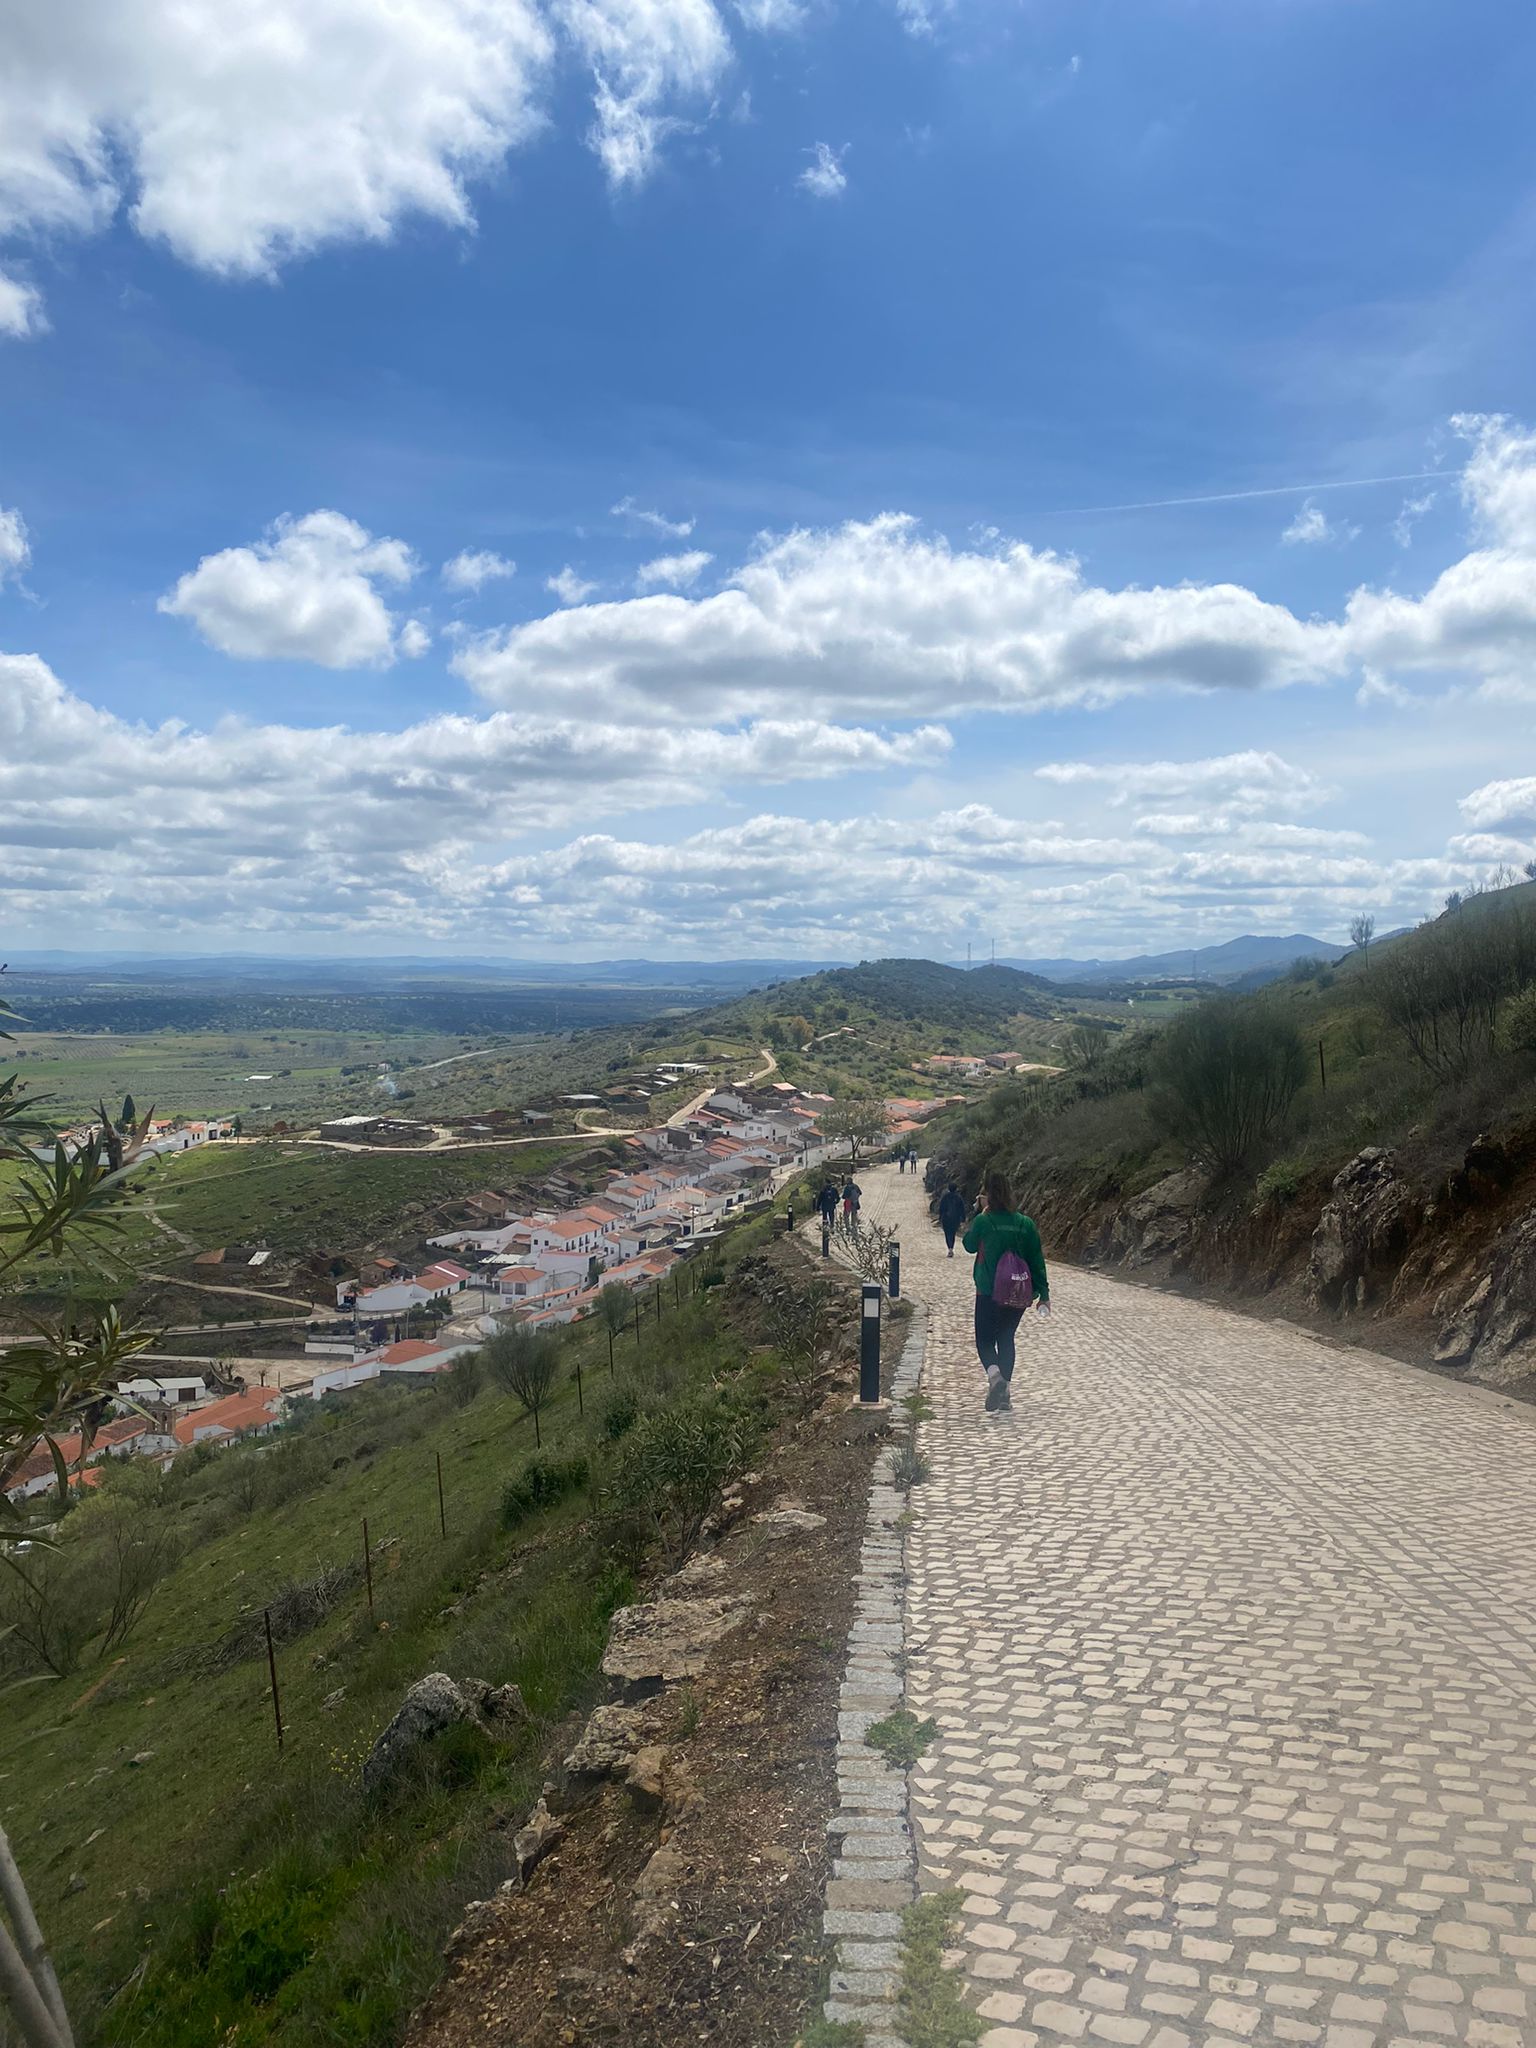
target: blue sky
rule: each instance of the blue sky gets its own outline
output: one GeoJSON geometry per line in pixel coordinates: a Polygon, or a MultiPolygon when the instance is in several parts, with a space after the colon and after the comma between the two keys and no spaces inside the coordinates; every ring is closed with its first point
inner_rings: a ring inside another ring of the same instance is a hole
{"type": "Polygon", "coordinates": [[[1536,22],[1525,8],[1397,0],[1151,0],[1085,5],[533,0],[273,0],[234,38],[221,11],[139,0],[59,0],[0,91],[0,812],[11,942],[526,954],[949,952],[994,934],[1008,953],[1111,952],[1262,928],[1340,934],[1357,908],[1400,923],[1495,868],[1536,856],[1536,123],[1536,22]]]}

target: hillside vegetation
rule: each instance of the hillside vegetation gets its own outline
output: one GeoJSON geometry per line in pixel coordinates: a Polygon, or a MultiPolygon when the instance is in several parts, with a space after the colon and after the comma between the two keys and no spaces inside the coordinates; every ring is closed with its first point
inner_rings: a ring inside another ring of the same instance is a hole
{"type": "Polygon", "coordinates": [[[0,1767],[5,1822],[51,1938],[81,2039],[126,2048],[209,2048],[210,2043],[387,2046],[438,1972],[442,1942],[468,1898],[488,1896],[514,1865],[511,1836],[537,1795],[556,1726],[590,1697],[610,1615],[651,1567],[675,1565],[720,1489],[802,1405],[802,1386],[732,1277],[767,1234],[767,1217],[737,1228],[710,1271],[686,1274],[621,1335],[613,1367],[601,1322],[540,1339],[556,1377],[536,1424],[495,1345],[425,1387],[380,1383],[308,1405],[275,1438],[183,1454],[166,1474],[136,1459],[109,1464],[98,1489],[64,1518],[55,1551],[33,1551],[0,1585],[0,1681],[32,1681],[9,1693],[0,1767]],[[385,1791],[365,1788],[360,1768],[409,1684],[431,1670],[518,1688],[526,1711],[493,1738],[469,1724],[439,1739],[385,1791]],[[285,1734],[277,1745],[263,1615],[272,1618],[285,1734]],[[371,1614],[363,1565],[365,1517],[373,1582],[371,1614]]]}
{"type": "MultiPolygon", "coordinates": [[[[694,1036],[774,1047],[784,1077],[804,1086],[839,1093],[860,1087],[888,1093],[914,1093],[913,1064],[929,1054],[1015,1050],[1047,1063],[1054,1058],[1058,1023],[1086,1006],[1040,977],[1002,966],[965,970],[922,959],[887,959],[819,973],[746,996],[671,1026],[667,1035],[680,1046],[694,1036]]],[[[1124,1006],[1089,1000],[1089,1009],[1124,1011],[1124,1006]]]]}
{"type": "Polygon", "coordinates": [[[1197,1283],[1273,1295],[1290,1309],[1328,1315],[1370,1313],[1399,1348],[1518,1380],[1536,1372],[1524,1325],[1506,1324],[1491,1358],[1491,1325],[1479,1309],[1467,1325],[1466,1300],[1484,1275],[1518,1295],[1527,1227],[1536,1238],[1536,887],[1494,886],[1419,928],[1337,963],[1300,962],[1285,979],[1253,994],[1215,996],[1182,1010],[1165,1029],[1085,1036],[1068,1074],[1006,1084],[933,1126],[930,1185],[953,1173],[971,1190],[991,1168],[1004,1170],[1058,1248],[1087,1258],[1143,1266],[1197,1283]],[[1474,1329],[1471,1351],[1454,1352],[1451,1326],[1474,1329]]]}

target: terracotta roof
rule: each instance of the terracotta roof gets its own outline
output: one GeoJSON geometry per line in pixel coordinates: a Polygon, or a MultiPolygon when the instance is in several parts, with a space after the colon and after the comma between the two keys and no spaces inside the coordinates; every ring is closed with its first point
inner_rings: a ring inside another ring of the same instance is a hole
{"type": "Polygon", "coordinates": [[[177,1418],[173,1424],[172,1433],[178,1443],[185,1446],[194,1442],[198,1435],[215,1431],[235,1435],[260,1427],[274,1418],[283,1398],[277,1390],[260,1388],[225,1397],[177,1418]]]}
{"type": "MultiPolygon", "coordinates": [[[[437,1355],[443,1348],[435,1343],[424,1340],[404,1340],[388,1347],[379,1355],[379,1362],[383,1365],[398,1365],[437,1355]]],[[[446,1365],[448,1361],[445,1356],[443,1361],[446,1365]]]]}

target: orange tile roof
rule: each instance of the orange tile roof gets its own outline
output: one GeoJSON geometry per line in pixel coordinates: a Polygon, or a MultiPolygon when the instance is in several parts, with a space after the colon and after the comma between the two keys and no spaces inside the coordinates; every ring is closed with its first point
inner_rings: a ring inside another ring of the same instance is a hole
{"type": "Polygon", "coordinates": [[[283,1397],[277,1390],[258,1388],[228,1396],[178,1417],[173,1424],[172,1433],[178,1443],[185,1446],[194,1442],[198,1435],[214,1430],[229,1434],[239,1434],[261,1426],[274,1417],[283,1397]]]}

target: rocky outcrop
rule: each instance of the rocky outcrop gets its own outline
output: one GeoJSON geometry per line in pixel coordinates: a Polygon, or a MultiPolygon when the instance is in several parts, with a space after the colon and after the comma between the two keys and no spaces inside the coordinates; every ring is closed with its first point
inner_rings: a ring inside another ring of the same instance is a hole
{"type": "Polygon", "coordinates": [[[613,1617],[602,1667],[605,1674],[642,1695],[677,1680],[695,1677],[702,1672],[710,1650],[744,1619],[748,1603],[740,1596],[718,1595],[691,1599],[660,1598],[654,1602],[618,1610],[613,1617]]]}
{"type": "Polygon", "coordinates": [[[529,1718],[521,1695],[516,1685],[493,1686],[473,1678],[460,1684],[444,1673],[432,1673],[415,1682],[407,1691],[396,1714],[374,1744],[362,1768],[363,1788],[370,1793],[382,1791],[404,1768],[415,1749],[454,1726],[467,1720],[491,1735],[504,1734],[529,1718]]]}
{"type": "Polygon", "coordinates": [[[1337,1174],[1313,1235],[1307,1273],[1307,1292],[1314,1307],[1341,1311],[1364,1305],[1392,1279],[1421,1214],[1422,1202],[1398,1170],[1394,1153],[1388,1148],[1370,1147],[1362,1151],[1337,1174]]]}
{"type": "Polygon", "coordinates": [[[1491,1260],[1469,1293],[1445,1315],[1435,1353],[1437,1363],[1458,1367],[1483,1384],[1507,1387],[1536,1375],[1536,1210],[1534,1206],[1514,1221],[1499,1238],[1491,1260]]]}
{"type": "Polygon", "coordinates": [[[1188,1169],[1170,1175],[1119,1208],[1111,1222],[1106,1255],[1131,1269],[1178,1258],[1187,1250],[1206,1192],[1206,1177],[1196,1170],[1188,1169]]]}

